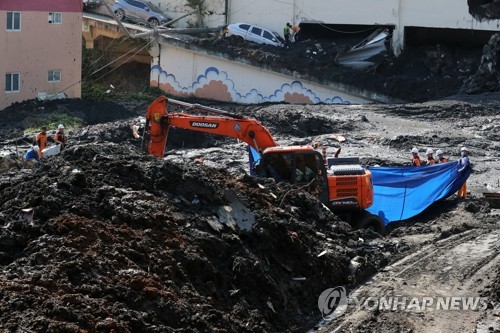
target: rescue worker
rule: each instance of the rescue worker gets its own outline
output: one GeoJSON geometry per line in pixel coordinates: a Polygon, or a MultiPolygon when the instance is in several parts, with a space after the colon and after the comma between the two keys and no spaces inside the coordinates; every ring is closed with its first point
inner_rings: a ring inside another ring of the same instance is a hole
{"type": "Polygon", "coordinates": [[[306,165],[304,158],[301,156],[297,156],[296,161],[296,182],[304,182],[309,181],[313,179],[315,175],[314,171],[306,165]]]}
{"type": "MultiPolygon", "coordinates": [[[[471,167],[470,161],[468,156],[469,152],[468,148],[462,146],[461,151],[461,156],[458,162],[458,173],[461,173],[471,167]]],[[[467,188],[466,187],[466,180],[464,183],[457,193],[458,198],[461,199],[465,199],[466,197],[466,192],[467,188]]]]}
{"type": "Polygon", "coordinates": [[[447,159],[443,156],[444,152],[440,149],[439,148],[436,152],[437,162],[435,163],[440,164],[448,162],[448,159],[447,159]]]}
{"type": "Polygon", "coordinates": [[[421,161],[419,156],[419,152],[418,148],[414,147],[411,152],[412,152],[413,157],[412,158],[412,166],[421,166],[421,161]]]}
{"type": "Polygon", "coordinates": [[[432,165],[436,163],[436,162],[433,156],[433,150],[432,148],[428,148],[426,151],[426,156],[427,158],[426,165],[432,165]]]}
{"type": "Polygon", "coordinates": [[[38,154],[39,150],[39,147],[36,145],[26,152],[25,157],[24,156],[25,161],[33,161],[31,160],[39,161],[40,158],[38,154]]]}
{"type": "Polygon", "coordinates": [[[293,42],[297,42],[299,41],[299,37],[298,34],[300,30],[300,27],[295,25],[289,25],[289,27],[292,31],[293,32],[292,39],[293,42]]]}
{"type": "Polygon", "coordinates": [[[291,30],[290,27],[291,27],[290,23],[286,23],[285,27],[284,28],[284,33],[285,45],[288,46],[289,44],[291,34],[291,30]]]}
{"type": "Polygon", "coordinates": [[[42,158],[43,157],[42,152],[47,146],[46,147],[47,137],[46,128],[47,127],[43,126],[40,133],[38,133],[35,139],[35,146],[36,144],[39,148],[38,152],[39,158],[42,158]]]}
{"type": "Polygon", "coordinates": [[[67,137],[64,133],[64,126],[61,124],[58,125],[58,130],[54,137],[54,140],[56,143],[61,145],[61,150],[64,148],[66,143],[68,139],[67,137]]]}

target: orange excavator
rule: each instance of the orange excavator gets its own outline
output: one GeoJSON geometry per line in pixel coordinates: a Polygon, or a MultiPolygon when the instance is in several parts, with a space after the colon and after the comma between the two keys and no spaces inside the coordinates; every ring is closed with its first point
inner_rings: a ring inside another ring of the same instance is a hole
{"type": "Polygon", "coordinates": [[[369,228],[382,234],[385,226],[378,216],[369,213],[364,210],[372,205],[374,196],[371,173],[360,165],[359,158],[348,158],[326,157],[326,149],[322,149],[322,154],[313,145],[297,146],[278,146],[268,129],[257,120],[222,110],[198,104],[191,104],[162,96],[156,99],[148,108],[146,115],[146,123],[141,147],[150,154],[162,158],[165,150],[170,126],[174,127],[235,138],[248,144],[249,148],[250,174],[256,176],[273,178],[277,182],[284,181],[301,186],[312,194],[316,196],[328,207],[338,215],[345,218],[356,228],[369,228]],[[183,112],[175,113],[168,112],[167,103],[177,104],[184,107],[188,110],[196,110],[206,112],[211,115],[195,115],[183,112]]]}

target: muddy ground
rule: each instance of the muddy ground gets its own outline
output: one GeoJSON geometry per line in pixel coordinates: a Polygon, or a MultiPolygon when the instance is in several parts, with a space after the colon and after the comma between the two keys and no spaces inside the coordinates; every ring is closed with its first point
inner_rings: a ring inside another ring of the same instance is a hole
{"type": "MultiPolygon", "coordinates": [[[[500,94],[496,93],[498,76],[490,74],[490,68],[497,68],[498,38],[473,61],[458,54],[443,64],[435,61],[441,53],[426,52],[420,63],[404,63],[404,58],[379,65],[374,73],[409,65],[424,76],[381,81],[380,86],[407,96],[410,101],[429,100],[467,90],[480,94],[455,96],[423,103],[384,105],[283,105],[277,104],[246,106],[195,101],[259,119],[282,145],[307,144],[320,141],[331,155],[341,147],[343,156],[359,156],[366,165],[409,165],[411,147],[442,149],[451,160],[457,160],[461,145],[470,148],[475,169],[468,182],[469,198],[462,202],[453,196],[428,208],[425,212],[409,220],[388,225],[386,236],[351,228],[303,190],[249,176],[245,145],[226,138],[199,134],[177,129],[171,131],[165,160],[154,159],[139,150],[140,141],[132,137],[131,125],[142,126],[148,102],[66,100],[62,101],[18,103],[0,113],[0,332],[304,332],[310,330],[342,332],[500,332],[499,212],[483,199],[482,192],[500,192],[500,94]],[[480,296],[487,299],[487,308],[476,311],[435,312],[359,311],[352,310],[330,323],[322,322],[317,300],[323,290],[343,285],[351,295],[384,296],[393,293],[410,296],[480,296]],[[40,119],[49,119],[53,114],[80,118],[80,125],[66,129],[71,139],[62,154],[29,166],[17,160],[33,142],[34,135],[25,131],[40,119]],[[348,139],[341,144],[333,137],[340,134],[348,139]],[[466,67],[446,66],[454,61],[466,67]],[[451,67],[457,74],[446,74],[451,67]]],[[[318,67],[315,61],[305,67],[328,68],[328,62],[318,67]]],[[[445,54],[455,54],[446,47],[445,54]]]]}
{"type": "Polygon", "coordinates": [[[408,331],[431,332],[437,327],[441,332],[498,330],[499,255],[499,213],[483,200],[482,191],[499,191],[500,97],[492,93],[418,104],[329,106],[267,105],[256,106],[210,105],[260,119],[282,145],[303,144],[319,141],[328,146],[327,153],[332,154],[341,146],[343,156],[358,156],[369,165],[408,165],[412,146],[440,148],[453,160],[457,159],[460,146],[470,147],[475,171],[469,180],[470,198],[462,203],[453,196],[409,221],[390,224],[385,238],[367,231],[353,230],[306,193],[286,185],[248,177],[245,146],[232,140],[178,130],[171,132],[165,160],[156,160],[139,151],[139,141],[133,138],[130,125],[139,125],[148,103],[112,103],[73,100],[44,103],[22,103],[4,110],[0,139],[3,167],[0,177],[0,328],[7,332],[303,332],[311,329],[376,332],[408,331]],[[430,295],[455,295],[458,290],[488,298],[488,310],[450,313],[349,312],[324,328],[316,301],[323,290],[341,285],[351,292],[375,296],[393,292],[430,295]],[[25,152],[33,137],[24,133],[26,119],[35,113],[42,118],[57,112],[82,117],[83,126],[69,129],[70,141],[63,153],[29,168],[19,163],[9,163],[17,150],[25,152]],[[331,134],[343,134],[348,140],[340,145],[331,134]],[[201,156],[203,164],[194,161],[201,156]]]}

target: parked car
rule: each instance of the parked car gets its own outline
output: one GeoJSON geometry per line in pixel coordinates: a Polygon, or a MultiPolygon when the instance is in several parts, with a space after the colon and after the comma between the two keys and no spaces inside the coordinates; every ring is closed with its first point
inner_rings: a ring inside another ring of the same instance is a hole
{"type": "Polygon", "coordinates": [[[171,20],[155,5],[149,1],[137,0],[115,0],[115,4],[111,7],[113,11],[119,20],[129,20],[137,23],[141,23],[146,24],[154,28],[171,20]]]}
{"type": "Polygon", "coordinates": [[[246,23],[234,23],[230,24],[226,27],[227,31],[227,36],[233,35],[240,36],[245,40],[263,44],[278,46],[284,46],[285,41],[279,34],[268,29],[246,23]]]}

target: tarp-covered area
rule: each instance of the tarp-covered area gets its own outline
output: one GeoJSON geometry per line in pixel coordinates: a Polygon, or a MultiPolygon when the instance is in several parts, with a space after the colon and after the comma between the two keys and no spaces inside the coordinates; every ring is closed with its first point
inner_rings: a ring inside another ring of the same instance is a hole
{"type": "Polygon", "coordinates": [[[471,169],[469,168],[459,173],[459,169],[458,162],[448,162],[448,163],[417,167],[376,167],[370,168],[373,177],[374,193],[374,204],[367,210],[371,213],[377,215],[387,224],[390,222],[404,220],[412,217],[422,212],[433,203],[439,200],[447,198],[456,192],[460,188],[470,175],[471,169]]]}

